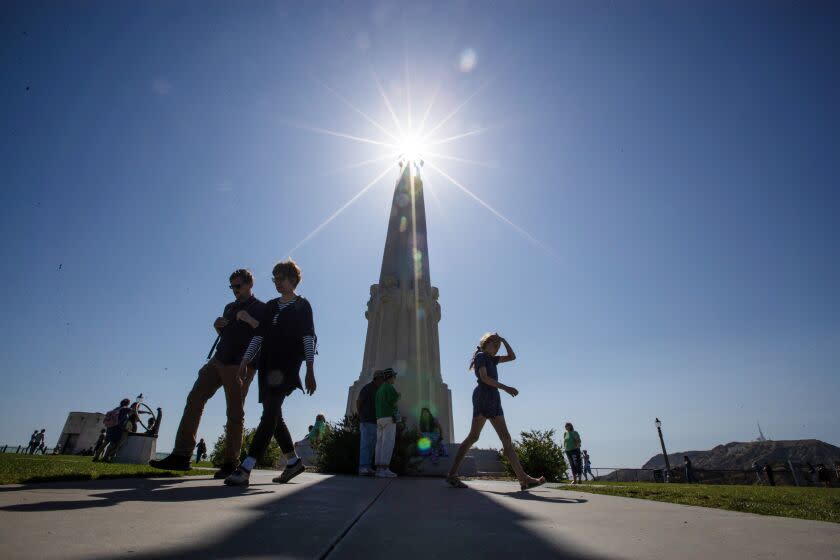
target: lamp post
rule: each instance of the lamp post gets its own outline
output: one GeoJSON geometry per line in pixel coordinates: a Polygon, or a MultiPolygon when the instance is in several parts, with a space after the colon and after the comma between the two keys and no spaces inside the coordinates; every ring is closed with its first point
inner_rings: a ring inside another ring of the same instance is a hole
{"type": "Polygon", "coordinates": [[[666,481],[670,482],[670,471],[671,469],[669,459],[666,450],[662,433],[661,426],[661,422],[658,417],[655,420],[655,424],[657,429],[665,462],[666,468],[666,481]]]}

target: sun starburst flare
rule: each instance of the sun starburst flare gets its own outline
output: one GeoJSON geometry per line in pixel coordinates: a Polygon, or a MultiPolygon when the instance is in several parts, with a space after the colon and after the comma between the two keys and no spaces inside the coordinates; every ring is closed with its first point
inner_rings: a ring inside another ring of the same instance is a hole
{"type": "MultiPolygon", "coordinates": [[[[415,130],[408,71],[406,66],[406,126],[404,127],[376,72],[371,68],[372,79],[386,109],[393,121],[395,129],[390,129],[362,110],[336,90],[314,78],[312,80],[385,135],[384,139],[370,138],[363,136],[295,122],[286,123],[295,128],[381,148],[385,151],[373,157],[327,172],[331,174],[363,167],[388,160],[388,166],[293,247],[288,253],[290,255],[318,234],[342,213],[386,176],[394,163],[410,166],[412,182],[417,167],[427,164],[439,175],[484,208],[527,240],[550,254],[553,258],[560,258],[551,248],[505,216],[453,177],[442,166],[442,160],[497,169],[497,164],[463,158],[439,152],[439,148],[467,138],[478,136],[498,126],[485,126],[440,137],[434,135],[456,116],[486,87],[489,82],[484,83],[426,131],[426,126],[441,90],[440,83],[436,86],[415,130]]],[[[430,191],[437,204],[441,206],[437,193],[430,191]]]]}

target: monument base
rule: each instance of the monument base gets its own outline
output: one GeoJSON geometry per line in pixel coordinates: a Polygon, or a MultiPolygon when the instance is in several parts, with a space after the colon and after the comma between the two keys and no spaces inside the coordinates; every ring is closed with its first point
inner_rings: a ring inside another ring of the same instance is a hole
{"type": "Polygon", "coordinates": [[[155,456],[156,450],[156,437],[138,433],[129,433],[127,439],[117,452],[113,460],[114,463],[138,464],[146,464],[155,456]]]}
{"type": "MultiPolygon", "coordinates": [[[[490,449],[472,449],[467,454],[459,469],[459,475],[469,477],[483,475],[501,475],[505,472],[497,451],[490,449]]],[[[431,457],[418,456],[410,458],[408,476],[447,476],[455,456],[461,444],[446,444],[448,457],[440,457],[434,462],[431,457]]]]}

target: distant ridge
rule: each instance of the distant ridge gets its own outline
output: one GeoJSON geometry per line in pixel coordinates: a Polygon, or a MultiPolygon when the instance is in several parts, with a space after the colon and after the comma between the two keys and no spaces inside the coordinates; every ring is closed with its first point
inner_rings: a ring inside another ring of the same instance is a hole
{"type": "MultiPolygon", "coordinates": [[[[832,467],[835,461],[840,461],[840,447],[815,439],[805,440],[794,440],[739,442],[733,442],[718,446],[706,451],[688,451],[668,454],[672,468],[683,466],[683,456],[687,455],[691,460],[694,468],[711,470],[722,469],[750,469],[754,461],[762,465],[768,462],[772,465],[785,464],[790,460],[795,463],[804,464],[808,462],[814,465],[821,463],[832,467]]],[[[646,462],[642,468],[647,469],[665,468],[665,463],[662,454],[658,454],[646,462]]]]}

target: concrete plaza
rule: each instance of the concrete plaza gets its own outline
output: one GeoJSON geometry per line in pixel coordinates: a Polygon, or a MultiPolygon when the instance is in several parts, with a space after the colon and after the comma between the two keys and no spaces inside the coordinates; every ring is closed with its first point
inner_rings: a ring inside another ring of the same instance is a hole
{"type": "Polygon", "coordinates": [[[840,524],[773,517],[544,488],[521,493],[512,482],[472,481],[468,490],[449,489],[441,479],[410,478],[387,480],[305,474],[286,486],[271,483],[274,472],[256,471],[248,489],[230,488],[204,476],[175,479],[131,479],[0,486],[0,536],[3,558],[328,558],[332,559],[527,558],[752,559],[767,558],[840,558],[840,524]]]}

